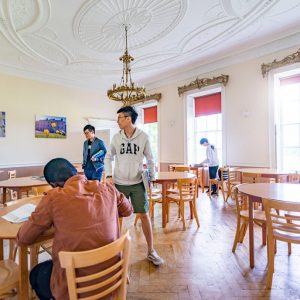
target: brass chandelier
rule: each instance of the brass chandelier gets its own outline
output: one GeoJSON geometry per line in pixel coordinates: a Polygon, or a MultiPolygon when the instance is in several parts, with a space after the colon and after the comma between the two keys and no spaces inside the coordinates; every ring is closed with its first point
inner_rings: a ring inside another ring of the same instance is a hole
{"type": "Polygon", "coordinates": [[[119,58],[123,63],[123,72],[120,85],[118,86],[114,83],[111,90],[110,88],[107,92],[107,95],[110,100],[119,101],[123,102],[123,106],[131,105],[139,102],[143,102],[147,100],[153,99],[160,100],[161,94],[146,95],[145,87],[140,87],[132,81],[131,74],[131,70],[130,63],[135,59],[129,55],[128,50],[127,36],[128,30],[128,26],[124,24],[125,32],[125,53],[119,58]]]}

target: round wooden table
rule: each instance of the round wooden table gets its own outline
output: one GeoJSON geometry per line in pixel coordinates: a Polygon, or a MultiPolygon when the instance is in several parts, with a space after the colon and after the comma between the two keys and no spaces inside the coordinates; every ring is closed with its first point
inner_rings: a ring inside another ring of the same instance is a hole
{"type": "Polygon", "coordinates": [[[48,185],[47,181],[38,179],[39,178],[27,177],[16,177],[18,178],[13,178],[6,180],[0,181],[0,188],[3,188],[3,200],[2,198],[3,205],[6,201],[6,189],[8,188],[14,190],[16,190],[18,195],[18,199],[20,199],[22,195],[22,191],[27,191],[31,189],[33,187],[42,186],[46,186],[48,185]]]}
{"type": "Polygon", "coordinates": [[[166,214],[167,210],[166,205],[166,201],[167,185],[169,184],[176,183],[177,179],[181,179],[192,178],[196,177],[196,175],[191,173],[185,172],[157,172],[155,175],[155,182],[161,184],[162,186],[162,227],[165,228],[166,226],[166,214]]]}
{"type": "Polygon", "coordinates": [[[253,268],[255,264],[254,261],[254,253],[253,220],[253,202],[257,202],[262,203],[262,199],[265,198],[285,202],[285,201],[290,202],[300,203],[300,184],[278,183],[257,183],[253,184],[243,184],[238,187],[238,190],[242,193],[248,196],[249,202],[249,249],[250,263],[250,267],[253,268]]]}
{"type": "Polygon", "coordinates": [[[260,168],[240,168],[236,170],[236,171],[240,172],[242,176],[242,173],[259,174],[263,177],[268,178],[275,178],[276,182],[280,182],[279,181],[283,182],[287,182],[288,175],[291,173],[288,171],[276,169],[260,168]]]}

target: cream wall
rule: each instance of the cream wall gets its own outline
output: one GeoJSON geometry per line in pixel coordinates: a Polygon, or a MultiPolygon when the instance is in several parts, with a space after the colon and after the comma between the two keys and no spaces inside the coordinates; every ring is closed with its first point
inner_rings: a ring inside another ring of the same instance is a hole
{"type": "Polygon", "coordinates": [[[115,113],[119,105],[109,102],[105,96],[95,91],[90,91],[72,88],[25,79],[12,76],[0,75],[0,89],[1,93],[0,102],[0,111],[6,111],[6,138],[0,138],[0,167],[35,165],[43,164],[55,157],[64,157],[73,162],[81,162],[82,158],[82,144],[84,140],[84,136],[82,132],[83,126],[87,124],[86,117],[110,119],[115,118],[115,113]],[[53,139],[35,138],[34,133],[35,115],[43,115],[62,116],[67,118],[67,139],[53,139]]]}
{"type": "Polygon", "coordinates": [[[229,75],[229,81],[224,90],[224,97],[222,100],[223,107],[222,107],[224,122],[226,155],[223,160],[224,164],[235,165],[270,167],[269,127],[269,94],[268,79],[262,77],[260,66],[264,63],[272,62],[275,58],[279,60],[288,55],[298,50],[294,47],[289,49],[254,59],[249,60],[223,68],[221,68],[209,73],[201,73],[201,69],[191,78],[181,81],[172,80],[173,82],[164,84],[150,91],[153,92],[162,92],[162,98],[160,104],[160,109],[161,133],[160,137],[161,153],[160,152],[161,163],[176,162],[185,162],[184,137],[185,133],[184,126],[184,103],[186,100],[186,95],[179,97],[177,91],[177,87],[192,82],[197,76],[200,78],[207,77],[209,78],[223,74],[229,75]]]}

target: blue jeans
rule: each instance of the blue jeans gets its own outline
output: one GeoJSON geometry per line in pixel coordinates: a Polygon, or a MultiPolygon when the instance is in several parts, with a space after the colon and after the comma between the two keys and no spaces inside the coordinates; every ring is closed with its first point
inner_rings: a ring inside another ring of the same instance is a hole
{"type": "MultiPolygon", "coordinates": [[[[212,166],[214,167],[209,167],[209,178],[211,179],[215,179],[217,176],[218,166],[212,166]]],[[[214,185],[216,184],[212,185],[212,192],[215,193],[216,193],[217,189],[216,185],[214,185]]]]}
{"type": "Polygon", "coordinates": [[[85,176],[86,176],[88,180],[97,180],[101,181],[102,174],[103,170],[103,168],[96,170],[91,161],[88,161],[85,167],[84,166],[84,170],[85,176]]]}

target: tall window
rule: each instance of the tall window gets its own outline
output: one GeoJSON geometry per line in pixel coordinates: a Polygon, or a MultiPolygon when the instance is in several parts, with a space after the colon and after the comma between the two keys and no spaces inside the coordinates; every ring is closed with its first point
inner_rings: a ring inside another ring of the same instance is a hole
{"type": "Polygon", "coordinates": [[[158,166],[158,158],[159,144],[158,123],[157,111],[157,107],[155,104],[154,106],[140,107],[140,105],[137,109],[139,116],[137,123],[138,127],[140,128],[148,134],[152,152],[155,162],[156,166],[158,166]]]}
{"type": "Polygon", "coordinates": [[[275,109],[276,135],[277,163],[277,167],[281,169],[292,170],[296,170],[300,171],[300,74],[295,74],[291,76],[279,78],[279,87],[275,109]]]}
{"type": "Polygon", "coordinates": [[[210,144],[212,144],[216,147],[220,164],[222,164],[222,124],[221,101],[221,92],[216,93],[198,97],[196,97],[194,102],[195,104],[195,142],[194,140],[195,146],[196,160],[199,164],[206,156],[206,149],[201,146],[199,142],[201,138],[205,137],[209,140],[210,144]]]}

